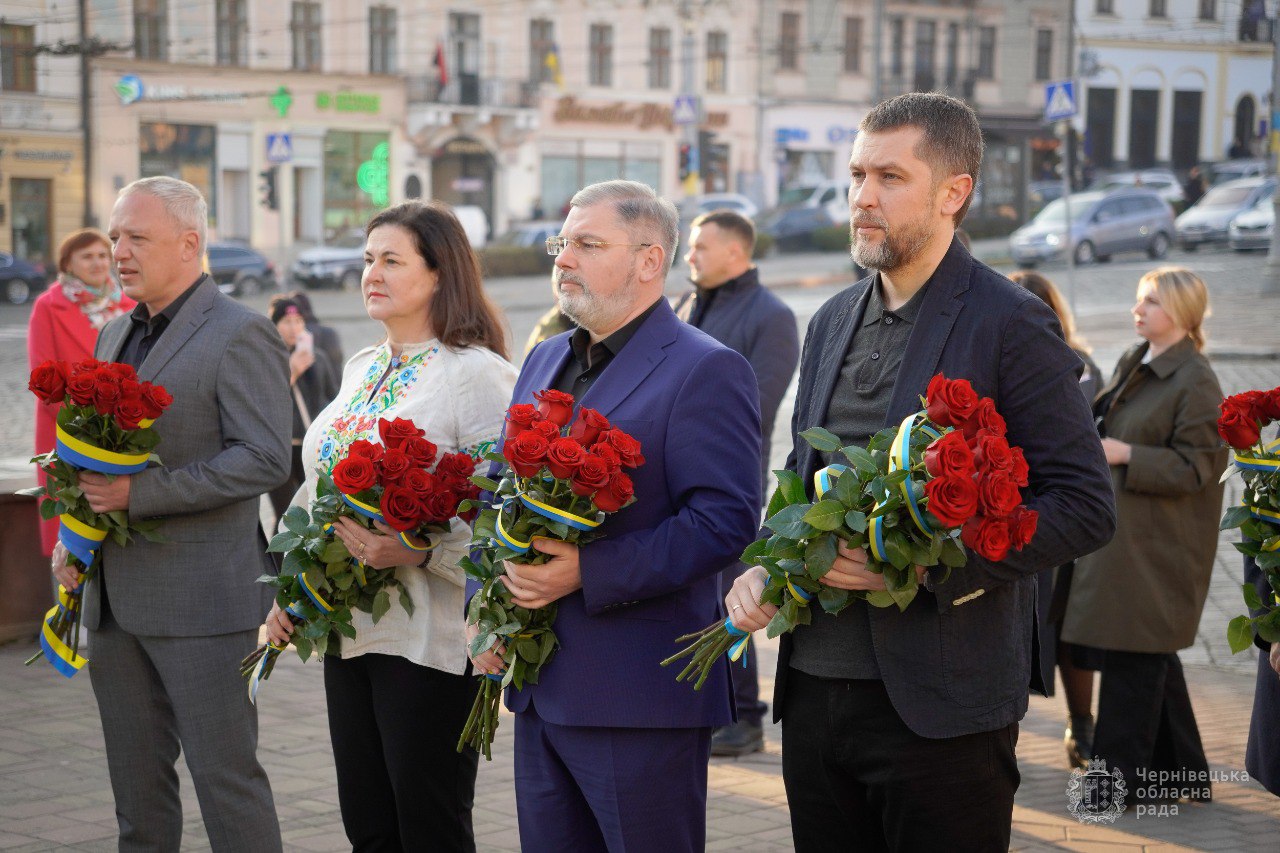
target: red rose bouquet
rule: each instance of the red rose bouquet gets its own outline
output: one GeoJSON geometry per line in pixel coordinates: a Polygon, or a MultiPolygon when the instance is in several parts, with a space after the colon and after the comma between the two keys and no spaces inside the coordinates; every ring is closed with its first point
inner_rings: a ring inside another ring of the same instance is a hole
{"type": "MultiPolygon", "coordinates": [[[[173,402],[164,387],[139,380],[133,366],[89,359],[81,362],[45,361],[31,372],[28,388],[45,404],[61,406],[56,417],[55,450],[31,460],[47,475],[44,487],[22,491],[42,498],[40,512],[43,519],[60,518],[59,539],[68,552],[68,565],[79,569],[83,581],[74,593],[59,587],[58,604],[46,614],[40,637],[42,655],[61,673],[70,678],[88,661],[78,654],[81,617],[80,605],[83,586],[96,572],[101,543],[109,537],[119,545],[127,545],[135,534],[156,542],[158,522],[130,520],[126,511],[95,513],[78,485],[77,472],[85,470],[112,476],[136,474],[158,459],[152,452],[161,439],[150,426],[173,402]]],[[[39,653],[27,661],[27,665],[40,658],[39,653]]]]}
{"type": "MultiPolygon", "coordinates": [[[[449,529],[461,503],[479,496],[479,489],[470,482],[477,460],[463,452],[437,456],[437,448],[412,421],[380,419],[377,426],[381,444],[357,439],[328,476],[321,474],[310,510],[292,506],[281,518],[285,529],[271,540],[268,551],[284,554],[280,575],[259,578],[277,589],[276,600],[300,629],[291,641],[305,662],[314,650],[321,657],[337,648],[341,637],[355,638],[352,611],[368,612],[376,624],[391,608],[391,591],[397,588],[399,604],[411,615],[415,606],[396,576],[397,567],[372,568],[354,556],[330,530],[339,517],[350,517],[372,529],[375,521],[391,526],[405,546],[426,555],[449,529]]],[[[283,646],[268,642],[241,661],[241,673],[248,679],[250,700],[255,701],[258,688],[270,675],[283,646]]]]}
{"type": "MultiPolygon", "coordinates": [[[[1020,488],[1027,486],[1029,470],[1021,449],[1007,444],[1005,423],[990,398],[980,398],[966,379],[950,380],[939,374],[932,378],[923,401],[925,408],[873,437],[867,447],[843,446],[838,436],[818,427],[799,434],[817,451],[841,455],[849,464],[832,464],[815,473],[814,501],[809,500],[804,482],[793,471],[778,471],[779,484],[767,508],[765,525],[773,534],[750,545],[742,556],[743,562],[764,567],[770,576],[761,600],[779,608],[766,629],[771,638],[811,621],[810,604],[815,598],[826,612],[836,614],[858,597],[874,606],[906,609],[919,591],[915,567],[944,566],[943,583],[952,569],[967,564],[965,548],[994,563],[1031,542],[1039,516],[1023,505],[1020,488]],[[839,545],[868,549],[867,569],[884,574],[885,591],[848,591],[819,583],[837,558],[839,545]]],[[[691,657],[676,680],[692,680],[698,690],[717,661],[726,651],[735,662],[744,652],[748,636],[727,619],[675,641],[693,643],[663,662],[663,666],[691,657]]]]}
{"type": "Polygon", "coordinates": [[[1280,590],[1280,439],[1264,444],[1261,434],[1265,427],[1280,420],[1280,386],[1269,391],[1250,390],[1227,398],[1220,405],[1219,434],[1233,450],[1232,462],[1222,476],[1223,482],[1238,473],[1243,481],[1242,503],[1226,511],[1220,523],[1221,530],[1239,528],[1245,538],[1234,547],[1253,559],[1267,579],[1269,590],[1264,598],[1251,583],[1242,584],[1245,602],[1258,616],[1236,616],[1228,625],[1228,639],[1234,653],[1251,647],[1254,634],[1269,642],[1280,642],[1280,610],[1276,600],[1280,590]]]}
{"type": "Polygon", "coordinates": [[[573,396],[552,389],[535,393],[536,404],[515,404],[507,410],[503,449],[487,458],[504,466],[499,480],[474,476],[473,482],[493,495],[494,503],[483,506],[473,528],[472,556],[460,561],[468,576],[482,585],[468,607],[468,622],[480,629],[470,648],[472,657],[496,647],[506,666],[503,676],[482,676],[476,700],[458,743],[459,752],[468,744],[491,759],[490,748],[497,726],[498,704],[503,687],[537,683],[538,674],[558,645],[552,629],[557,611],[554,604],[531,611],[515,604],[501,579],[505,574],[504,561],[525,564],[545,564],[551,557],[531,547],[536,536],[585,546],[606,516],[634,502],[632,481],[623,469],[643,465],[640,443],[593,409],[581,408],[575,415],[573,396]]]}

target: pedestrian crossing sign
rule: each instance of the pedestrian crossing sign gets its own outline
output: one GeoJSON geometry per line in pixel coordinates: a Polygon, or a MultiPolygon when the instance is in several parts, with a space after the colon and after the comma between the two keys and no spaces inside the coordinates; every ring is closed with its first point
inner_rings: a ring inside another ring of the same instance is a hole
{"type": "Polygon", "coordinates": [[[1051,122],[1071,118],[1077,115],[1078,109],[1074,91],[1074,81],[1059,81],[1047,84],[1045,91],[1045,102],[1044,121],[1051,122]]]}
{"type": "Polygon", "coordinates": [[[275,164],[289,163],[292,159],[291,133],[277,133],[275,134],[267,134],[266,138],[267,146],[267,162],[275,164]]]}

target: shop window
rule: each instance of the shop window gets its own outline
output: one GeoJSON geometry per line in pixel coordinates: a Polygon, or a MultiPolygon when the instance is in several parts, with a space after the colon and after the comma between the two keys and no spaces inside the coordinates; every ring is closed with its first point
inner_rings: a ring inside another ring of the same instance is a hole
{"type": "Polygon", "coordinates": [[[555,83],[555,69],[552,63],[558,65],[559,59],[558,55],[551,63],[549,59],[555,52],[554,22],[547,19],[532,19],[530,23],[530,61],[529,78],[532,83],[555,83]]]}
{"type": "Polygon", "coordinates": [[[783,12],[780,16],[780,28],[778,50],[778,65],[781,70],[798,70],[798,64],[800,33],[800,14],[793,12],[783,12]]]}
{"type": "Polygon", "coordinates": [[[246,36],[247,30],[247,5],[245,0],[216,0],[216,44],[218,65],[241,66],[247,64],[246,36]]]}
{"type": "Polygon", "coordinates": [[[1216,0],[1200,0],[1198,16],[1199,20],[1204,21],[1213,21],[1217,19],[1216,9],[1217,5],[1216,0]]]}
{"type": "Polygon", "coordinates": [[[915,22],[915,47],[913,87],[916,91],[933,91],[935,84],[936,46],[936,21],[918,18],[915,22]]]}
{"type": "Polygon", "coordinates": [[[980,79],[989,80],[994,78],[995,74],[996,52],[996,28],[992,26],[979,27],[978,63],[975,75],[980,79]]]}
{"type": "Polygon", "coordinates": [[[35,77],[34,27],[28,25],[0,24],[0,90],[11,91],[35,92],[35,77]]]}
{"type": "Polygon", "coordinates": [[[292,2],[291,11],[292,69],[297,70],[322,71],[321,44],[321,4],[317,2],[292,2]]]}
{"type": "Polygon", "coordinates": [[[859,17],[846,17],[844,24],[843,67],[844,73],[855,74],[861,73],[862,67],[863,37],[863,19],[859,17]]]}
{"type": "Polygon", "coordinates": [[[456,79],[458,88],[458,103],[469,105],[479,105],[481,101],[480,82],[481,56],[482,45],[481,36],[481,20],[479,14],[469,13],[449,13],[449,39],[452,49],[452,76],[456,79]]]}
{"type": "Polygon", "coordinates": [[[905,59],[905,20],[899,16],[889,19],[890,39],[890,74],[896,84],[900,84],[904,75],[905,59]]]}
{"type": "Polygon", "coordinates": [[[947,26],[944,63],[945,85],[948,89],[955,89],[959,83],[959,43],[960,25],[956,22],[949,22],[947,26]]]}
{"type": "Polygon", "coordinates": [[[656,189],[660,187],[661,165],[657,158],[648,156],[648,152],[631,152],[624,149],[616,156],[591,156],[570,154],[543,155],[541,166],[541,207],[550,214],[567,215],[569,201],[579,188],[596,182],[620,179],[640,182],[656,189]]]}
{"type": "Polygon", "coordinates": [[[589,86],[611,87],[613,83],[613,29],[612,25],[594,24],[590,27],[590,51],[589,86]]]}
{"type": "Polygon", "coordinates": [[[374,6],[369,9],[369,66],[371,74],[395,74],[397,70],[396,9],[385,6],[374,6]]]}
{"type": "Polygon", "coordinates": [[[727,91],[727,59],[728,35],[722,31],[711,31],[707,33],[706,48],[706,88],[707,92],[723,93],[727,91]]]}
{"type": "Polygon", "coordinates": [[[137,59],[168,60],[167,20],[168,0],[134,0],[134,48],[137,59]]]}
{"type": "Polygon", "coordinates": [[[1150,0],[1149,7],[1149,17],[1154,18],[1162,19],[1167,17],[1167,0],[1150,0]]]}
{"type": "Polygon", "coordinates": [[[1114,0],[1096,0],[1095,13],[1101,15],[1114,15],[1114,0]]]}
{"type": "Polygon", "coordinates": [[[649,29],[648,87],[652,89],[669,89],[671,85],[671,70],[672,34],[670,29],[665,27],[655,27],[649,29]]]}
{"type": "Polygon", "coordinates": [[[1051,65],[1053,38],[1054,34],[1052,29],[1037,29],[1036,34],[1035,79],[1039,81],[1047,81],[1051,79],[1051,65]]]}
{"type": "Polygon", "coordinates": [[[324,227],[326,239],[332,239],[362,228],[373,215],[387,206],[391,176],[388,167],[388,134],[347,131],[329,131],[325,137],[324,166],[324,227]]]}
{"type": "Polygon", "coordinates": [[[178,124],[163,122],[142,122],[139,126],[139,177],[166,176],[175,177],[191,183],[201,191],[208,205],[210,224],[216,224],[217,201],[214,182],[216,171],[216,130],[213,126],[178,124]]]}

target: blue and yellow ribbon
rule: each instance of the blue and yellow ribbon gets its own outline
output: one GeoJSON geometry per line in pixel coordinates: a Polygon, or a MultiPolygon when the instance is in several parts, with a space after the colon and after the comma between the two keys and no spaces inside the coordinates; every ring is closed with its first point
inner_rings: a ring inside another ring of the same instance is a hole
{"type": "Polygon", "coordinates": [[[503,521],[503,517],[508,507],[512,503],[509,497],[498,507],[497,520],[495,526],[495,538],[505,547],[517,553],[524,554],[530,550],[532,543],[532,538],[526,541],[517,539],[511,534],[506,531],[503,521]]]}
{"type": "Polygon", "coordinates": [[[138,473],[147,467],[149,454],[125,454],[106,450],[73,437],[60,426],[56,427],[56,450],[59,459],[77,468],[106,474],[121,475],[138,473]]]}
{"type": "MultiPolygon", "coordinates": [[[[376,522],[387,523],[379,508],[358,500],[344,493],[339,492],[342,500],[359,514],[376,522]]],[[[429,542],[424,546],[418,545],[411,540],[407,532],[396,532],[396,538],[401,544],[415,552],[424,553],[433,549],[438,544],[429,542]]],[[[325,530],[329,530],[332,525],[326,525],[325,530]]]]}
{"type": "Polygon", "coordinates": [[[814,472],[815,498],[820,499],[833,488],[840,475],[849,470],[848,466],[837,464],[832,464],[814,472]]]}
{"type": "Polygon", "coordinates": [[[304,592],[314,605],[320,610],[325,613],[332,613],[334,609],[332,605],[328,604],[319,593],[311,584],[304,573],[300,573],[298,577],[304,592]]]}
{"type": "MultiPolygon", "coordinates": [[[[924,412],[916,412],[906,417],[901,423],[898,431],[890,447],[889,458],[889,472],[910,469],[911,435],[918,419],[922,419],[924,412]]],[[[899,484],[908,513],[916,527],[927,537],[935,533],[918,504],[918,488],[909,476],[899,484]]],[[[872,516],[868,522],[868,545],[872,556],[880,562],[889,562],[885,549],[883,516],[872,516]]],[[[927,423],[920,423],[920,429],[934,441],[943,435],[927,423]]]]}
{"type": "Polygon", "coordinates": [[[52,624],[61,611],[72,612],[80,606],[80,592],[68,593],[62,585],[58,586],[58,603],[46,613],[40,636],[41,649],[46,659],[54,669],[67,678],[73,677],[88,661],[65,643],[53,630],[52,624]]]}
{"type": "Polygon", "coordinates": [[[603,522],[599,520],[588,519],[557,508],[548,504],[530,497],[526,493],[520,492],[517,496],[524,505],[534,512],[546,518],[563,523],[572,528],[584,531],[593,530],[603,522]]]}
{"type": "Polygon", "coordinates": [[[732,663],[741,659],[745,668],[748,662],[746,656],[750,641],[750,632],[744,631],[733,625],[731,618],[726,618],[724,624],[725,629],[729,635],[738,638],[726,651],[732,663]]]}
{"type": "MultiPolygon", "coordinates": [[[[1273,473],[1280,472],[1280,458],[1260,458],[1247,453],[1233,453],[1234,463],[1239,469],[1273,473]]],[[[1274,453],[1280,450],[1280,439],[1276,439],[1263,447],[1265,453],[1274,453]]]]}
{"type": "Polygon", "coordinates": [[[786,582],[787,588],[794,598],[802,604],[806,604],[812,600],[813,595],[798,587],[793,583],[788,574],[786,582]]]}
{"type": "Polygon", "coordinates": [[[107,536],[109,531],[94,528],[80,521],[67,512],[59,515],[59,539],[69,552],[86,566],[91,565],[97,551],[107,536]]]}

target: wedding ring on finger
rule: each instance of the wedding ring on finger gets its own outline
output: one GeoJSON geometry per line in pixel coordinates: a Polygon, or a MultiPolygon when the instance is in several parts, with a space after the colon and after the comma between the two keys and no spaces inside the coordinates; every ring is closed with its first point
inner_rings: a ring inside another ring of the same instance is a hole
{"type": "Polygon", "coordinates": [[[732,613],[739,609],[742,609],[743,605],[739,604],[736,604],[731,610],[730,612],[732,613]]]}

